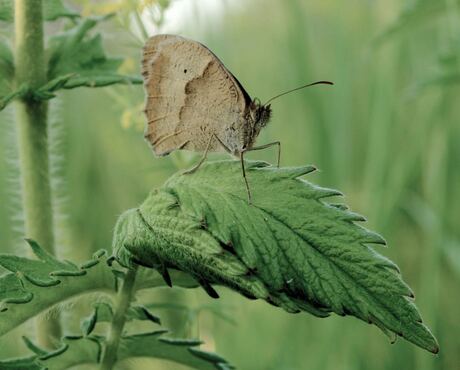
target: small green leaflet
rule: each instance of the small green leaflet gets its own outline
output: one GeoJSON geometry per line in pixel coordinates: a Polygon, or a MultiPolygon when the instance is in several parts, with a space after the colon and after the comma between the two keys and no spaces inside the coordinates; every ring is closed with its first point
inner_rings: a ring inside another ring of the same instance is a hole
{"type": "Polygon", "coordinates": [[[153,191],[139,208],[128,211],[120,217],[115,230],[114,253],[121,264],[129,266],[135,263],[156,268],[169,283],[169,267],[190,273],[213,298],[218,296],[211,284],[225,285],[251,298],[263,299],[290,312],[305,311],[320,317],[326,317],[332,312],[342,316],[351,315],[377,326],[394,340],[396,334],[433,353],[438,353],[438,343],[423,322],[413,301],[413,293],[402,280],[397,265],[370,248],[368,244],[386,244],[382,237],[357,224],[363,217],[348,210],[345,205],[325,202],[328,197],[342,195],[337,191],[319,187],[299,178],[313,171],[312,167],[274,168],[263,162],[247,162],[248,179],[253,197],[253,205],[248,204],[239,161],[223,161],[206,163],[193,175],[174,175],[161,189],[153,191]]]}
{"type": "MultiPolygon", "coordinates": [[[[110,304],[104,302],[100,302],[93,305],[94,309],[93,313],[81,323],[81,328],[84,335],[90,335],[93,330],[94,330],[96,323],[105,322],[111,322],[113,318],[113,310],[110,304]]],[[[160,318],[153,314],[145,307],[141,305],[131,305],[127,312],[126,319],[127,323],[134,320],[150,321],[161,326],[161,322],[160,318]]]]}

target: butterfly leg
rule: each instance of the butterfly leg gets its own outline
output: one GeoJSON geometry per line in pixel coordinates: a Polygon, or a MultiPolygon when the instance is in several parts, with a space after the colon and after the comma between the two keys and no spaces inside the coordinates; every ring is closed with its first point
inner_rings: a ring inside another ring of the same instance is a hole
{"type": "Polygon", "coordinates": [[[231,155],[233,155],[233,153],[231,149],[215,134],[213,134],[213,138],[214,136],[215,138],[225,150],[225,151],[231,155]]]}
{"type": "Polygon", "coordinates": [[[248,204],[251,205],[252,203],[252,199],[250,190],[246,175],[246,172],[244,162],[244,153],[248,150],[242,150],[240,153],[240,158],[242,170],[243,178],[245,182],[247,192],[248,200],[248,204]]]}
{"type": "Polygon", "coordinates": [[[270,147],[276,145],[278,146],[278,150],[277,167],[281,166],[280,165],[281,145],[279,141],[275,141],[277,142],[274,142],[259,146],[245,149],[242,150],[240,154],[240,159],[242,168],[243,176],[245,183],[247,191],[248,199],[248,203],[252,205],[252,198],[249,186],[247,179],[244,162],[244,155],[246,152],[265,149],[270,147]]]}
{"type": "Polygon", "coordinates": [[[270,147],[276,145],[278,146],[278,150],[277,165],[278,169],[280,167],[280,163],[281,147],[280,141],[277,141],[273,142],[259,146],[246,149],[245,148],[245,152],[259,150],[265,149],[270,147]]]}
{"type": "Polygon", "coordinates": [[[206,147],[205,151],[202,157],[198,163],[189,170],[183,172],[182,174],[191,174],[193,173],[203,164],[207,157],[212,141],[215,138],[213,137],[215,136],[211,135],[206,147]]]}
{"type": "MultiPolygon", "coordinates": [[[[243,176],[245,183],[247,191],[248,199],[248,204],[252,204],[251,194],[248,182],[246,177],[246,173],[244,163],[244,154],[245,150],[244,150],[240,152],[240,158],[242,169],[243,176]]],[[[223,142],[222,141],[218,136],[214,134],[214,135],[217,140],[221,145],[229,154],[234,155],[234,152],[223,142]]]]}

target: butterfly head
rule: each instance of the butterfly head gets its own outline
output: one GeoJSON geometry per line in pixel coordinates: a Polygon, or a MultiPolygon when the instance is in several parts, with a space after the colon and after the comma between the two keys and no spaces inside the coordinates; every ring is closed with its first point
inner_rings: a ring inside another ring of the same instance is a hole
{"type": "Polygon", "coordinates": [[[270,119],[271,115],[271,104],[265,105],[261,104],[260,99],[256,98],[251,102],[249,111],[251,120],[253,126],[260,128],[264,128],[270,119]]]}
{"type": "Polygon", "coordinates": [[[249,131],[246,136],[245,145],[246,149],[247,148],[251,147],[259,133],[262,128],[266,126],[270,119],[271,115],[271,108],[270,104],[266,105],[261,104],[260,100],[256,98],[251,103],[249,106],[248,117],[249,124],[248,127],[249,131]]]}

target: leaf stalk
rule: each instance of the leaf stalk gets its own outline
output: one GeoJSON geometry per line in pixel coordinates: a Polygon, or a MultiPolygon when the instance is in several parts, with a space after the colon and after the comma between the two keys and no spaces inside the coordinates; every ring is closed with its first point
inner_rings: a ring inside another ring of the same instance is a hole
{"type": "Polygon", "coordinates": [[[114,315],[111,323],[110,330],[108,335],[102,360],[100,370],[111,370],[116,362],[119,344],[124,326],[126,322],[126,315],[133,297],[135,281],[137,270],[137,268],[132,268],[127,271],[117,298],[114,315]]]}

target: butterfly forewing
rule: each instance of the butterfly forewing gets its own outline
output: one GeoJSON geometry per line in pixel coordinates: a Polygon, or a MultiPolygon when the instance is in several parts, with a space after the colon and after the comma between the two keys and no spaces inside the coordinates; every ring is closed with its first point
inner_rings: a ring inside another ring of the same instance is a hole
{"type": "Polygon", "coordinates": [[[209,151],[220,151],[224,150],[219,140],[230,150],[237,151],[242,144],[242,128],[245,124],[245,114],[250,100],[249,96],[233,76],[213,53],[200,43],[177,36],[169,35],[158,35],[149,39],[144,48],[144,55],[142,69],[147,94],[145,111],[148,120],[145,135],[157,155],[165,155],[176,149],[185,149],[203,152],[209,144],[209,151]]]}

